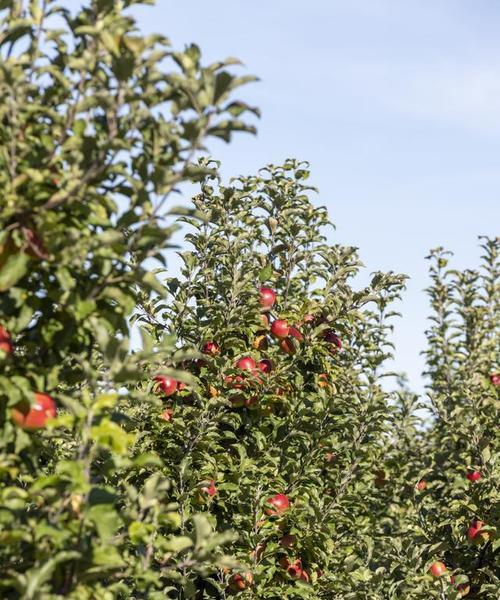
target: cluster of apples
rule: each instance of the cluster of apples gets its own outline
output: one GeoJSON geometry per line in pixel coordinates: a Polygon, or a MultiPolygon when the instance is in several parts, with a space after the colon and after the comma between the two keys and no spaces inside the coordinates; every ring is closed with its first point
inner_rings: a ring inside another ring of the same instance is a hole
{"type": "MultiPolygon", "coordinates": [[[[310,582],[310,573],[305,569],[301,558],[286,555],[279,558],[278,563],[283,570],[293,579],[301,580],[305,582],[310,582]]],[[[279,518],[284,516],[290,508],[290,501],[287,495],[279,493],[267,499],[266,503],[265,514],[269,517],[279,518]]],[[[295,546],[296,540],[296,536],[287,532],[281,538],[279,542],[281,547],[287,550],[291,550],[295,546]]],[[[266,548],[264,543],[260,542],[257,549],[251,555],[259,561],[266,548]]],[[[258,525],[263,524],[263,519],[256,524],[258,525]]],[[[280,523],[280,529],[283,529],[283,523],[280,523]]],[[[318,576],[322,574],[318,571],[318,576]]]]}
{"type": "MultiPolygon", "coordinates": [[[[466,537],[471,544],[480,545],[487,543],[493,537],[486,524],[486,523],[480,520],[474,520],[466,531],[466,537]]],[[[438,578],[446,576],[448,572],[445,564],[441,561],[434,561],[429,568],[429,572],[433,577],[438,578]]],[[[469,581],[455,585],[455,576],[450,576],[450,584],[454,586],[459,593],[460,597],[463,597],[469,594],[470,590],[470,585],[469,581]]]]}
{"type": "MultiPolygon", "coordinates": [[[[57,414],[57,410],[55,402],[52,397],[44,393],[34,392],[34,402],[31,404],[25,401],[22,401],[11,409],[11,418],[13,422],[21,428],[27,431],[33,431],[41,429],[45,427],[47,420],[55,418],[57,414]]],[[[8,355],[12,354],[14,350],[10,333],[4,327],[0,325],[0,351],[8,355]]]]}
{"type": "MultiPolygon", "coordinates": [[[[276,302],[277,294],[272,288],[262,287],[259,291],[259,302],[263,310],[262,323],[278,341],[279,348],[286,354],[293,355],[297,350],[297,344],[304,342],[304,337],[297,325],[291,325],[286,319],[278,318],[271,322],[268,315],[276,302]]],[[[273,371],[274,366],[269,359],[262,359],[258,362],[248,355],[239,359],[235,364],[235,368],[244,372],[240,375],[226,377],[224,382],[234,389],[244,389],[246,385],[246,379],[249,374],[256,384],[262,383],[261,374],[267,375],[273,371]]],[[[342,348],[341,340],[332,330],[328,329],[322,333],[322,338],[328,343],[333,344],[333,351],[336,352],[342,348]]],[[[244,406],[250,407],[258,403],[258,397],[254,396],[245,399],[242,395],[235,395],[231,401],[237,406],[244,406]]],[[[253,344],[255,350],[268,350],[268,339],[264,331],[257,336],[253,344]]],[[[309,323],[313,325],[317,325],[326,322],[322,317],[318,317],[308,314],[304,318],[301,324],[309,323]]],[[[214,344],[216,349],[216,353],[220,353],[220,348],[213,342],[209,342],[203,347],[202,351],[207,354],[214,353],[214,344]]],[[[325,388],[328,384],[328,376],[323,372],[318,378],[318,385],[325,388]]]]}
{"type": "MultiPolygon", "coordinates": [[[[297,348],[296,343],[303,342],[304,338],[297,326],[291,325],[284,319],[276,319],[270,324],[268,313],[276,303],[277,293],[270,287],[261,287],[259,291],[259,302],[263,310],[262,323],[278,341],[281,350],[287,354],[294,354],[297,348]]],[[[268,375],[275,369],[272,361],[266,358],[257,361],[250,356],[243,356],[236,361],[233,367],[241,373],[234,375],[227,375],[224,379],[224,383],[232,390],[247,391],[258,386],[263,383],[262,376],[268,375]]],[[[154,379],[155,389],[168,399],[186,386],[182,383],[172,377],[157,375],[154,379]]],[[[238,407],[246,406],[248,408],[254,407],[258,402],[259,397],[255,394],[236,393],[231,395],[230,400],[233,406],[238,407]]],[[[325,341],[333,346],[333,353],[342,348],[342,341],[332,330],[328,329],[322,332],[322,337],[325,341]]],[[[201,349],[201,353],[214,358],[219,355],[221,351],[219,344],[212,339],[204,343],[201,349]]],[[[266,350],[268,346],[268,341],[264,331],[254,339],[253,347],[257,350],[266,350]]],[[[304,317],[303,323],[320,324],[325,322],[324,317],[315,317],[309,314],[304,317]]],[[[328,386],[328,376],[322,372],[318,377],[318,387],[324,387],[328,386]]],[[[173,410],[169,407],[161,415],[164,420],[169,421],[173,418],[173,410]]],[[[209,395],[214,398],[219,392],[210,384],[209,389],[209,395]]],[[[206,361],[198,360],[197,366],[205,365],[206,361]]],[[[283,389],[277,389],[276,394],[282,393],[283,389]]]]}
{"type": "MultiPolygon", "coordinates": [[[[466,478],[469,482],[473,483],[477,483],[482,477],[481,472],[476,470],[470,469],[466,474],[466,478]]],[[[424,491],[427,487],[427,482],[423,479],[418,481],[415,485],[416,490],[420,491],[424,491]]]]}
{"type": "MultiPolygon", "coordinates": [[[[436,578],[440,578],[444,576],[448,573],[446,566],[443,562],[437,561],[432,563],[429,569],[429,573],[436,578]]],[[[463,597],[469,594],[470,590],[470,586],[469,582],[465,582],[460,584],[455,585],[455,577],[451,576],[449,581],[451,585],[455,587],[458,592],[460,597],[463,597]]]]}
{"type": "MultiPolygon", "coordinates": [[[[474,520],[466,531],[467,540],[474,545],[481,545],[489,541],[492,537],[491,532],[485,529],[485,522],[480,520],[474,520]]],[[[447,569],[445,564],[440,561],[436,561],[430,565],[429,571],[432,576],[438,578],[447,574],[447,569]]],[[[467,480],[475,485],[482,477],[481,471],[470,469],[466,474],[467,480]]],[[[460,597],[467,595],[470,591],[470,584],[468,582],[455,585],[454,587],[460,592],[460,597]]],[[[421,480],[415,485],[419,491],[423,491],[426,487],[426,480],[421,480]]],[[[455,580],[454,576],[451,576],[450,582],[453,586],[455,580]]]]}
{"type": "MultiPolygon", "coordinates": [[[[304,340],[303,335],[297,327],[288,323],[285,319],[275,319],[270,326],[271,334],[278,339],[281,350],[287,354],[294,354],[296,351],[294,340],[300,343],[304,340]]],[[[270,311],[276,301],[277,295],[275,291],[270,288],[264,287],[260,289],[260,303],[264,311],[270,311]]],[[[342,347],[341,339],[330,329],[326,329],[322,334],[322,338],[327,342],[333,344],[334,351],[340,350],[342,347]]],[[[310,314],[304,316],[302,324],[309,323],[313,325],[318,325],[325,322],[324,317],[316,317],[310,314]]]]}
{"type": "MultiPolygon", "coordinates": [[[[277,300],[277,293],[270,287],[260,287],[259,292],[259,301],[262,311],[262,323],[265,329],[258,333],[252,345],[255,350],[268,350],[268,333],[277,340],[279,347],[285,354],[292,355],[297,351],[297,345],[304,341],[304,337],[299,329],[300,325],[307,324],[314,326],[326,323],[325,318],[307,314],[299,325],[293,325],[283,318],[270,319],[269,315],[277,300]]],[[[231,404],[235,407],[253,407],[259,402],[258,389],[264,382],[265,377],[272,373],[275,367],[270,358],[255,359],[248,355],[237,358],[234,364],[235,373],[224,377],[224,384],[233,392],[230,397],[231,404]]],[[[264,510],[264,517],[280,518],[290,509],[290,500],[285,494],[279,493],[267,499],[264,510]]],[[[173,377],[158,375],[154,377],[154,388],[166,398],[172,397],[185,386],[173,377]]],[[[280,564],[291,577],[309,582],[309,574],[302,564],[302,559],[296,558],[281,557],[280,564]]],[[[229,590],[234,593],[248,588],[254,582],[249,573],[236,573],[229,580],[229,590]]],[[[321,335],[323,340],[332,346],[332,352],[337,352],[343,347],[340,338],[331,329],[325,329],[321,335]]],[[[214,358],[221,354],[221,347],[215,340],[208,340],[201,347],[202,354],[214,358]]],[[[211,480],[200,485],[197,499],[203,496],[211,498],[217,494],[216,481],[211,480]]],[[[287,534],[282,536],[280,543],[283,548],[292,548],[295,536],[287,534]]],[[[318,387],[326,387],[330,383],[327,374],[321,373],[318,377],[318,387]]],[[[171,421],[173,417],[173,410],[170,406],[160,415],[164,420],[171,421]]],[[[219,393],[213,386],[209,386],[209,396],[214,397],[219,393]]],[[[195,363],[197,367],[206,366],[206,361],[201,359],[195,363]]],[[[265,547],[262,543],[257,553],[261,555],[265,547]]],[[[285,392],[280,388],[276,388],[276,395],[285,392]]],[[[258,525],[265,521],[260,520],[258,525]]]]}

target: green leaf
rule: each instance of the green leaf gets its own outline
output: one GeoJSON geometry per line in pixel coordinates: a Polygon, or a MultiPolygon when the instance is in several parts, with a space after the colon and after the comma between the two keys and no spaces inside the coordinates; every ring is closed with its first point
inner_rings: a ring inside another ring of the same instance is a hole
{"type": "Polygon", "coordinates": [[[27,272],[30,258],[26,253],[18,252],[9,256],[4,264],[0,268],[0,291],[6,291],[17,283],[27,272]]]}

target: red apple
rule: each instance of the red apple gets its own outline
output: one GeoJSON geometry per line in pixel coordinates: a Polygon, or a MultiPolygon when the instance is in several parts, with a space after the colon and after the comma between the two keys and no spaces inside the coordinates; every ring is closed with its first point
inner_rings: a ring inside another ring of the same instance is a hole
{"type": "Polygon", "coordinates": [[[322,335],[323,339],[327,342],[335,345],[339,351],[342,347],[342,343],[340,339],[333,331],[328,329],[328,330],[324,331],[322,335]]]}
{"type": "Polygon", "coordinates": [[[11,354],[13,350],[13,347],[10,334],[4,327],[0,325],[0,350],[7,354],[11,354]]]}
{"type": "Polygon", "coordinates": [[[437,561],[430,566],[429,571],[433,576],[437,578],[440,577],[446,573],[446,567],[443,562],[437,561]]]}
{"type": "Polygon", "coordinates": [[[387,478],[386,474],[384,470],[379,470],[375,472],[375,476],[374,483],[377,488],[381,488],[385,486],[387,483],[387,478]]]}
{"type": "Polygon", "coordinates": [[[174,394],[177,390],[178,386],[178,382],[174,378],[167,376],[158,375],[153,378],[157,385],[155,386],[157,393],[162,392],[164,396],[168,397],[174,394]]]}
{"type": "MultiPolygon", "coordinates": [[[[260,542],[256,545],[255,549],[250,552],[250,558],[255,561],[258,562],[260,561],[266,548],[266,544],[261,542],[260,542]]],[[[261,525],[264,523],[262,521],[261,525]]]]}
{"type": "Polygon", "coordinates": [[[268,516],[274,516],[282,514],[288,510],[290,505],[289,498],[285,495],[280,493],[271,497],[267,500],[267,504],[273,506],[274,508],[269,507],[264,510],[268,516]]]}
{"type": "Polygon", "coordinates": [[[285,534],[280,540],[280,545],[286,548],[289,548],[295,545],[296,541],[296,536],[291,534],[285,534]]]}
{"type": "Polygon", "coordinates": [[[248,408],[253,408],[257,405],[259,401],[259,397],[257,396],[252,396],[248,398],[245,398],[244,401],[244,405],[248,408]]]}
{"type": "Polygon", "coordinates": [[[300,577],[301,580],[307,583],[309,583],[310,579],[308,572],[306,570],[302,570],[300,577]]]}
{"type": "Polygon", "coordinates": [[[480,472],[478,471],[471,471],[466,474],[466,478],[471,482],[474,483],[480,480],[482,476],[480,472]]]}
{"type": "Polygon", "coordinates": [[[295,354],[297,350],[291,337],[286,337],[288,338],[281,339],[279,343],[280,349],[285,353],[289,355],[291,355],[295,354]]]}
{"type": "Polygon", "coordinates": [[[264,310],[268,310],[274,305],[277,296],[276,292],[272,289],[267,287],[261,287],[259,293],[260,297],[259,300],[260,304],[264,310]]]}
{"type": "Polygon", "coordinates": [[[210,480],[209,485],[207,486],[201,487],[201,490],[209,496],[212,497],[216,495],[217,491],[214,480],[210,480]]]}
{"type": "Polygon", "coordinates": [[[201,351],[205,354],[215,356],[219,354],[220,354],[220,347],[216,342],[212,341],[207,341],[203,346],[201,351]]]}
{"type": "Polygon", "coordinates": [[[490,375],[490,380],[492,384],[496,386],[500,385],[500,374],[496,373],[490,375]]]}
{"type": "Polygon", "coordinates": [[[415,487],[418,491],[422,491],[426,489],[427,485],[425,480],[419,480],[415,486],[415,487]]]}
{"type": "Polygon", "coordinates": [[[254,359],[250,357],[244,357],[242,358],[241,358],[236,362],[235,367],[241,370],[247,370],[254,371],[256,367],[256,363],[254,359]]]}
{"type": "Polygon", "coordinates": [[[329,378],[327,374],[323,373],[322,373],[318,375],[318,386],[324,388],[328,386],[329,382],[329,378]]]}
{"type": "Polygon", "coordinates": [[[470,590],[470,586],[469,582],[465,582],[460,584],[455,585],[455,577],[451,575],[450,581],[451,585],[452,585],[456,588],[459,593],[459,597],[463,597],[469,594],[470,590]]]}
{"type": "Polygon", "coordinates": [[[173,417],[173,410],[170,408],[168,408],[164,410],[160,416],[161,418],[167,422],[171,421],[173,417]]]}
{"type": "Polygon", "coordinates": [[[467,537],[470,542],[476,545],[480,545],[488,541],[490,537],[490,533],[483,530],[484,522],[479,520],[474,520],[471,524],[467,531],[467,537]]]}
{"type": "Polygon", "coordinates": [[[233,574],[229,580],[229,590],[235,593],[245,590],[249,586],[253,585],[253,578],[252,573],[248,572],[243,574],[233,574]]]}
{"type": "Polygon", "coordinates": [[[301,578],[302,572],[303,572],[302,568],[302,564],[300,559],[291,560],[286,557],[282,557],[279,561],[280,566],[287,571],[288,575],[293,578],[297,579],[301,578]]]}
{"type": "Polygon", "coordinates": [[[287,321],[282,319],[278,319],[273,322],[271,326],[271,333],[276,337],[282,339],[288,336],[290,331],[290,327],[287,321]]]}
{"type": "Polygon", "coordinates": [[[253,349],[264,351],[268,349],[268,341],[266,336],[264,335],[258,335],[254,340],[252,344],[253,349]]]}
{"type": "Polygon", "coordinates": [[[224,378],[224,382],[230,387],[234,389],[244,389],[245,387],[245,380],[242,376],[238,375],[234,376],[233,375],[229,375],[224,378]]]}
{"type": "Polygon", "coordinates": [[[208,366],[208,362],[203,359],[200,358],[198,359],[193,360],[193,365],[197,371],[202,370],[200,369],[204,368],[208,366]]]}
{"type": "Polygon", "coordinates": [[[267,374],[271,373],[273,369],[273,365],[271,361],[267,359],[263,359],[259,361],[258,366],[260,370],[261,371],[266,374],[267,374]]]}
{"type": "Polygon", "coordinates": [[[35,400],[31,406],[23,402],[12,408],[11,415],[13,421],[20,427],[28,431],[33,431],[39,429],[44,428],[48,419],[56,418],[57,410],[55,402],[49,395],[38,392],[34,394],[35,400]]]}
{"type": "Polygon", "coordinates": [[[298,342],[302,342],[304,338],[300,331],[295,327],[294,326],[290,326],[289,330],[289,334],[290,336],[295,338],[298,342]]]}
{"type": "Polygon", "coordinates": [[[328,452],[325,454],[325,458],[326,462],[330,463],[334,462],[335,458],[335,457],[334,453],[330,452],[328,452]]]}

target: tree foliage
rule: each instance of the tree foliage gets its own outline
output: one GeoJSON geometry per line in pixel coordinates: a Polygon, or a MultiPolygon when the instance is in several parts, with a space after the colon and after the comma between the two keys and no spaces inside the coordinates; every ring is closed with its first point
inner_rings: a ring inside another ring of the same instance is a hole
{"type": "Polygon", "coordinates": [[[171,353],[172,342],[167,339],[161,347],[130,354],[128,319],[141,297],[163,289],[144,263],[146,259],[164,262],[163,249],[168,248],[173,229],[165,202],[180,183],[198,180],[209,172],[195,160],[209,137],[228,139],[233,131],[253,131],[244,114],[254,109],[234,99],[233,91],[252,78],[235,76],[231,60],[203,66],[197,46],[173,52],[164,36],[141,36],[127,9],[133,2],[95,1],[74,14],[52,2],[1,2],[0,133],[0,316],[2,335],[12,347],[3,346],[0,377],[1,438],[0,585],[2,597],[39,598],[51,597],[106,598],[165,589],[183,577],[178,562],[203,573],[211,562],[214,546],[227,540],[227,535],[213,536],[205,520],[194,517],[183,536],[176,535],[180,519],[169,490],[170,484],[160,474],[161,457],[137,452],[136,432],[127,407],[151,401],[136,383],[142,378],[143,362],[152,363],[171,353]],[[56,399],[60,415],[46,428],[32,433],[11,421],[12,406],[25,414],[41,392],[56,399]],[[154,553],[161,553],[161,570],[149,569],[154,553]],[[144,544],[145,530],[155,532],[144,544]]]}

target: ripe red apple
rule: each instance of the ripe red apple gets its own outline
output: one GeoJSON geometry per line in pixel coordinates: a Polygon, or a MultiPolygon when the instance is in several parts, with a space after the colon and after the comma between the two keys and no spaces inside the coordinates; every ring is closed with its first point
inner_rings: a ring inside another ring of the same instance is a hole
{"type": "Polygon", "coordinates": [[[280,545],[286,548],[289,548],[295,545],[297,539],[295,535],[289,534],[285,534],[280,540],[280,545]]]}
{"type": "Polygon", "coordinates": [[[327,374],[323,373],[322,373],[318,375],[318,386],[324,388],[328,386],[329,382],[329,378],[327,374]]]}
{"type": "Polygon", "coordinates": [[[246,589],[253,584],[253,575],[249,572],[242,574],[233,574],[229,580],[229,588],[233,593],[237,593],[246,589]]]}
{"type": "Polygon", "coordinates": [[[203,359],[200,358],[198,359],[193,360],[193,365],[197,371],[201,370],[203,368],[207,367],[208,365],[207,361],[203,359]]]}
{"type": "Polygon", "coordinates": [[[220,354],[220,347],[216,342],[212,341],[208,341],[203,345],[202,349],[202,353],[213,356],[220,354]]]}
{"type": "Polygon", "coordinates": [[[374,483],[377,488],[381,488],[387,484],[387,479],[386,474],[384,470],[380,470],[376,471],[375,476],[374,483]]]}
{"type": "Polygon", "coordinates": [[[287,321],[282,319],[278,319],[273,322],[271,326],[271,333],[276,337],[281,339],[287,337],[290,331],[290,327],[287,321]]]}
{"type": "Polygon", "coordinates": [[[241,358],[236,362],[235,367],[241,370],[247,370],[254,371],[256,367],[256,363],[254,359],[251,357],[244,357],[242,358],[241,358]]]}
{"type": "Polygon", "coordinates": [[[210,480],[209,484],[210,485],[201,487],[201,490],[209,496],[212,497],[216,495],[217,491],[214,480],[210,480]]]}
{"type": "Polygon", "coordinates": [[[281,339],[279,342],[280,349],[285,353],[289,355],[291,355],[295,354],[297,350],[291,337],[286,337],[288,338],[281,339]]]}
{"type": "Polygon", "coordinates": [[[302,342],[304,338],[300,331],[295,327],[294,326],[290,326],[289,330],[289,334],[290,336],[295,338],[298,342],[302,342]]]}
{"type": "Polygon", "coordinates": [[[274,304],[276,300],[277,294],[273,289],[266,287],[261,287],[259,293],[259,300],[260,304],[264,310],[269,310],[274,304]]]}
{"type": "Polygon", "coordinates": [[[308,572],[306,570],[302,570],[300,577],[301,580],[307,583],[309,583],[310,579],[308,572]]]}
{"type": "Polygon", "coordinates": [[[10,334],[4,327],[0,325],[0,350],[10,355],[13,351],[13,347],[10,334]]]}
{"type": "Polygon", "coordinates": [[[325,458],[326,462],[330,463],[334,462],[335,458],[335,457],[334,453],[330,452],[328,452],[325,454],[325,458]]]}
{"type": "Polygon", "coordinates": [[[155,388],[157,392],[162,392],[164,396],[168,397],[174,394],[177,390],[178,386],[178,382],[174,378],[167,376],[158,375],[153,378],[156,383],[155,388]]]}
{"type": "Polygon", "coordinates": [[[245,406],[250,409],[255,408],[259,401],[259,397],[257,396],[252,396],[248,398],[245,398],[244,403],[245,406]]]}
{"type": "Polygon", "coordinates": [[[433,576],[437,578],[440,577],[446,573],[446,567],[443,562],[437,561],[430,566],[429,571],[433,576]]]}
{"type": "Polygon", "coordinates": [[[54,400],[47,394],[37,392],[34,394],[35,400],[32,405],[22,402],[14,407],[11,411],[12,420],[21,428],[28,431],[33,431],[39,429],[44,428],[48,419],[56,418],[57,410],[54,400]]]}
{"type": "Polygon", "coordinates": [[[258,542],[254,550],[250,551],[249,555],[252,560],[256,562],[260,561],[266,548],[266,544],[262,542],[258,542]]]}
{"type": "Polygon", "coordinates": [[[268,349],[268,341],[266,336],[264,335],[258,335],[254,340],[252,344],[252,347],[257,350],[264,351],[268,349]]]}
{"type": "Polygon", "coordinates": [[[238,375],[234,376],[233,375],[229,375],[224,378],[224,382],[230,387],[234,389],[244,389],[245,387],[245,380],[242,376],[238,375]]]}
{"type": "Polygon", "coordinates": [[[280,566],[293,578],[297,579],[301,578],[302,572],[303,572],[301,560],[297,559],[291,560],[286,557],[282,557],[279,561],[280,566]]]}
{"type": "Polygon", "coordinates": [[[426,481],[424,480],[419,480],[415,486],[415,487],[418,491],[422,491],[426,489],[427,485],[426,481]]]}
{"type": "Polygon", "coordinates": [[[339,351],[342,347],[342,343],[340,339],[333,331],[334,330],[327,329],[329,330],[324,331],[322,335],[323,339],[327,342],[332,344],[335,345],[339,351]]]}
{"type": "Polygon", "coordinates": [[[290,506],[289,498],[285,495],[280,493],[271,497],[267,500],[267,504],[273,506],[274,508],[269,507],[264,510],[268,516],[274,516],[282,514],[288,510],[290,506]]]}
{"type": "Polygon", "coordinates": [[[490,375],[490,380],[492,384],[496,386],[500,385],[500,374],[496,373],[490,375]]]}
{"type": "Polygon", "coordinates": [[[455,585],[455,577],[451,575],[450,582],[450,583],[456,588],[459,593],[459,597],[463,597],[469,594],[470,592],[470,584],[469,582],[465,582],[460,584],[455,585]]]}
{"type": "Polygon", "coordinates": [[[173,411],[171,408],[167,408],[161,413],[160,417],[167,422],[170,422],[173,418],[173,411]]]}
{"type": "Polygon", "coordinates": [[[466,475],[466,477],[470,482],[474,483],[480,480],[482,476],[480,472],[475,470],[470,472],[469,471],[466,475]]]}
{"type": "Polygon", "coordinates": [[[488,541],[490,537],[490,533],[483,530],[484,522],[479,520],[474,520],[471,524],[467,531],[467,537],[470,542],[476,545],[480,545],[488,541]]]}
{"type": "Polygon", "coordinates": [[[271,361],[267,359],[263,359],[259,361],[258,366],[260,370],[261,371],[266,374],[267,374],[271,373],[273,369],[273,365],[271,361]]]}

